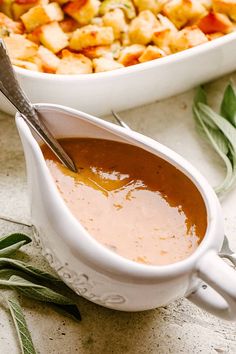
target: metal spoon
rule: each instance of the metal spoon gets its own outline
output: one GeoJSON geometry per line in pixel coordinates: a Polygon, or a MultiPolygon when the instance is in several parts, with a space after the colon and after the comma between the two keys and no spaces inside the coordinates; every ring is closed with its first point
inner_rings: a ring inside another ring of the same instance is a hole
{"type": "Polygon", "coordinates": [[[53,136],[45,125],[40,119],[38,114],[36,110],[30,102],[21,88],[18,82],[14,73],[13,68],[8,55],[4,44],[2,40],[0,40],[0,90],[4,95],[21,114],[23,118],[27,123],[38,135],[49,147],[63,164],[67,167],[74,172],[77,172],[77,168],[72,160],[58,142],[53,136]]]}

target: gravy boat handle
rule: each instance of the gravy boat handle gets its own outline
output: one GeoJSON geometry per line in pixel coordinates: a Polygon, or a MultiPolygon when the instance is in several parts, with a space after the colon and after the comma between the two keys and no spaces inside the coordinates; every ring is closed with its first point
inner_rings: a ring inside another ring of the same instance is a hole
{"type": "Polygon", "coordinates": [[[226,320],[236,320],[236,271],[219,257],[215,251],[210,250],[200,259],[196,266],[197,275],[203,282],[197,290],[189,295],[187,298],[196,305],[213,314],[226,320]]]}

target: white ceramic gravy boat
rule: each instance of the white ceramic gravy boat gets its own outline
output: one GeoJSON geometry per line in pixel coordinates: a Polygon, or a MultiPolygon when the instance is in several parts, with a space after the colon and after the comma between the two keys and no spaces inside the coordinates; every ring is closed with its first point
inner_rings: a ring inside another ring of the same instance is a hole
{"type": "Polygon", "coordinates": [[[75,110],[60,106],[39,103],[37,107],[44,116],[45,122],[56,137],[88,137],[109,139],[134,144],[168,161],[188,176],[197,187],[205,202],[207,213],[208,225],[205,237],[195,252],[188,258],[177,263],[163,266],[154,266],[139,264],[124,258],[114,253],[100,244],[89,234],[72,214],[61,197],[47,167],[37,140],[19,114],[16,115],[16,122],[22,141],[26,159],[31,205],[32,221],[36,231],[36,239],[42,249],[43,254],[65,283],[78,294],[91,301],[109,308],[127,311],[139,311],[163,306],[175,300],[184,296],[196,304],[214,314],[226,319],[236,320],[236,272],[221,259],[217,254],[222,245],[224,233],[221,207],[213,190],[208,183],[195,168],[173,151],[153,140],[140,134],[75,110]]]}

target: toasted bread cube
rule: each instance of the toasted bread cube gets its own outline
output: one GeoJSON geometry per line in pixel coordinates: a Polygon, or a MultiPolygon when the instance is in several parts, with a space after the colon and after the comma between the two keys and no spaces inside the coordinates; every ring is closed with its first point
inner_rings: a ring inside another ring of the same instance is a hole
{"type": "Polygon", "coordinates": [[[126,32],[127,28],[128,27],[126,22],[124,12],[120,9],[118,8],[108,12],[102,17],[104,26],[111,27],[113,28],[114,35],[115,39],[119,39],[121,37],[121,33],[126,32]]]}
{"type": "Polygon", "coordinates": [[[40,26],[48,23],[54,21],[59,21],[63,20],[64,16],[63,12],[58,4],[54,2],[47,5],[39,5],[32,8],[24,14],[21,17],[22,22],[23,22],[27,32],[31,32],[40,26]]]}
{"type": "Polygon", "coordinates": [[[200,3],[209,11],[212,7],[212,0],[199,0],[200,3]]]}
{"type": "Polygon", "coordinates": [[[233,20],[236,21],[236,0],[213,0],[213,10],[216,12],[222,13],[228,16],[233,20]]]}
{"type": "Polygon", "coordinates": [[[210,34],[208,34],[206,35],[209,41],[211,41],[221,37],[224,36],[224,33],[218,32],[210,34]]]}
{"type": "Polygon", "coordinates": [[[49,50],[43,46],[41,45],[38,50],[38,54],[37,54],[40,59],[42,63],[42,67],[44,72],[51,73],[55,73],[59,65],[60,61],[60,59],[53,53],[49,50]]]}
{"type": "Polygon", "coordinates": [[[134,43],[146,45],[147,44],[151,41],[155,26],[156,27],[158,27],[158,23],[157,19],[154,14],[150,11],[146,10],[141,12],[140,13],[135,19],[133,19],[129,27],[129,36],[131,43],[134,43]]]}
{"type": "Polygon", "coordinates": [[[88,47],[81,50],[81,53],[87,57],[91,59],[93,59],[105,56],[109,54],[110,54],[111,50],[110,46],[95,46],[91,47],[88,47]]]}
{"type": "Polygon", "coordinates": [[[48,24],[47,24],[40,27],[40,32],[39,37],[40,41],[43,45],[54,53],[56,53],[68,46],[68,40],[67,36],[63,31],[59,25],[58,22],[53,22],[48,24]]]}
{"type": "Polygon", "coordinates": [[[51,22],[52,21],[62,21],[64,18],[64,14],[61,8],[58,4],[57,2],[52,2],[47,5],[44,6],[47,14],[49,17],[51,22]]]}
{"type": "Polygon", "coordinates": [[[98,14],[99,7],[100,5],[100,1],[96,0],[76,0],[70,2],[63,7],[64,12],[69,15],[77,21],[81,25],[85,25],[89,24],[92,19],[98,14]]]}
{"type": "Polygon", "coordinates": [[[149,45],[138,59],[140,63],[144,62],[149,61],[163,57],[166,55],[164,51],[155,46],[151,45],[149,45]]]}
{"type": "Polygon", "coordinates": [[[199,21],[198,26],[205,34],[209,34],[217,32],[228,33],[232,31],[233,29],[233,25],[232,23],[226,15],[218,13],[211,12],[206,16],[199,21]]]}
{"type": "Polygon", "coordinates": [[[70,41],[70,48],[76,50],[80,50],[93,46],[106,45],[110,45],[114,40],[114,36],[113,29],[110,27],[100,27],[93,25],[89,25],[78,29],[73,33],[71,38],[70,41]]]}
{"type": "Polygon", "coordinates": [[[34,43],[25,38],[23,35],[16,34],[12,34],[8,37],[5,37],[4,40],[5,43],[10,57],[13,59],[26,60],[30,57],[32,57],[36,55],[37,54],[38,46],[34,43]]]}
{"type": "Polygon", "coordinates": [[[132,1],[133,0],[103,0],[100,6],[99,11],[100,16],[102,16],[111,11],[117,8],[119,8],[123,10],[127,19],[131,20],[131,19],[135,18],[136,14],[136,10],[132,1]]]}
{"type": "Polygon", "coordinates": [[[38,5],[44,5],[48,4],[48,0],[15,0],[12,5],[12,11],[13,17],[15,20],[19,20],[21,16],[25,13],[31,8],[38,5]]]}
{"type": "Polygon", "coordinates": [[[192,24],[207,14],[207,11],[205,7],[197,0],[170,0],[164,5],[163,12],[174,24],[178,29],[179,29],[186,25],[187,24],[192,24]]]}
{"type": "Polygon", "coordinates": [[[119,69],[124,67],[123,65],[112,59],[104,58],[101,57],[93,60],[94,68],[95,73],[109,71],[119,69]]]}
{"type": "Polygon", "coordinates": [[[145,49],[145,46],[139,44],[135,44],[124,48],[121,52],[119,57],[118,62],[125,66],[129,66],[131,65],[138,64],[139,62],[138,60],[139,58],[143,53],[145,49]]]}
{"type": "Polygon", "coordinates": [[[205,43],[209,40],[208,39],[204,33],[196,26],[191,26],[193,27],[187,27],[180,31],[174,36],[170,45],[172,52],[176,52],[185,50],[201,44],[205,43]]]}
{"type": "Polygon", "coordinates": [[[37,63],[34,63],[29,61],[25,61],[17,59],[13,59],[11,60],[12,64],[25,69],[33,71],[37,71],[40,72],[41,70],[40,65],[39,67],[37,63]]]}
{"type": "Polygon", "coordinates": [[[40,45],[40,35],[41,29],[39,28],[41,27],[37,28],[33,31],[29,33],[26,33],[26,38],[35,43],[38,45],[40,45]]]}
{"type": "Polygon", "coordinates": [[[162,28],[155,30],[152,37],[152,40],[156,46],[157,46],[167,54],[171,54],[171,52],[170,45],[176,33],[177,32],[175,32],[168,28],[162,28]]]}
{"type": "Polygon", "coordinates": [[[4,13],[6,15],[11,18],[12,18],[13,14],[12,13],[12,4],[13,0],[0,0],[0,12],[4,13]]]}
{"type": "Polygon", "coordinates": [[[156,15],[157,14],[162,11],[163,6],[165,2],[166,1],[160,0],[133,0],[133,1],[139,12],[146,10],[149,10],[156,15]]]}
{"type": "Polygon", "coordinates": [[[21,23],[13,21],[13,20],[4,14],[0,12],[0,27],[1,29],[5,29],[8,33],[12,33],[21,34],[23,33],[23,26],[21,23]]]}
{"type": "Polygon", "coordinates": [[[65,33],[69,33],[75,31],[79,26],[78,22],[75,20],[69,17],[59,22],[59,24],[60,26],[65,33]]]}
{"type": "Polygon", "coordinates": [[[71,1],[69,0],[54,0],[61,6],[62,6],[71,1]]]}
{"type": "Polygon", "coordinates": [[[159,22],[159,25],[158,29],[160,28],[165,29],[169,29],[175,32],[177,32],[178,31],[176,27],[167,17],[162,15],[163,14],[159,14],[158,13],[157,18],[159,22]]]}
{"type": "Polygon", "coordinates": [[[81,54],[76,54],[71,52],[67,50],[63,50],[62,53],[62,59],[61,59],[58,67],[56,73],[59,74],[87,74],[92,73],[92,61],[88,58],[81,54]]]}

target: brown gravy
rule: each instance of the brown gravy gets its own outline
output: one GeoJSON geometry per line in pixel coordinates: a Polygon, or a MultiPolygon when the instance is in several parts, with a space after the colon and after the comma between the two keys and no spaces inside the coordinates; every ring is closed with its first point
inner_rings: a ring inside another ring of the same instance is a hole
{"type": "Polygon", "coordinates": [[[193,253],[204,236],[207,225],[206,209],[202,198],[196,187],[184,174],[162,159],[140,148],[130,145],[107,140],[87,138],[68,138],[59,141],[73,159],[79,169],[79,173],[73,173],[60,164],[45,144],[42,149],[47,165],[64,200],[71,211],[89,233],[99,242],[113,251],[122,256],[134,261],[147,264],[161,265],[173,263],[186,258],[193,253]]]}

